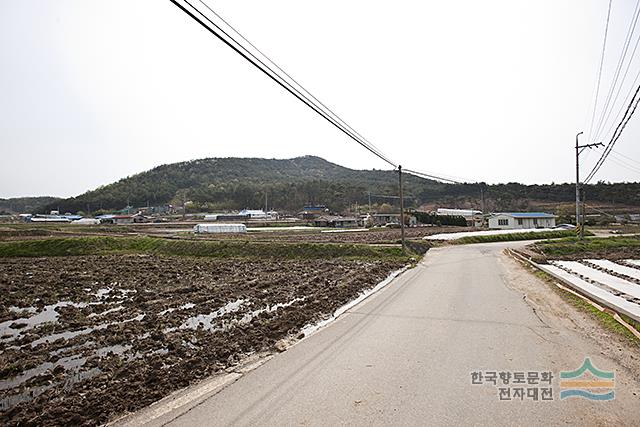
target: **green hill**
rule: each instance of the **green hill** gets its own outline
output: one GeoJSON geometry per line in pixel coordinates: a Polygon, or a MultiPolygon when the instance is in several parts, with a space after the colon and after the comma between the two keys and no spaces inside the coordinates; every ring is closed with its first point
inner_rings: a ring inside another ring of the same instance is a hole
{"type": "Polygon", "coordinates": [[[54,205],[60,199],[55,197],[43,196],[41,197],[25,197],[4,199],[0,198],[0,213],[5,213],[12,214],[33,212],[42,210],[46,207],[54,205]]]}
{"type": "MultiPolygon", "coordinates": [[[[367,204],[370,192],[373,203],[397,203],[397,199],[384,199],[379,195],[397,195],[397,172],[381,170],[353,170],[329,162],[319,157],[306,156],[290,159],[230,158],[209,158],[159,166],[148,171],[128,177],[73,198],[60,200],[43,207],[42,212],[57,207],[67,212],[123,209],[126,205],[137,206],[172,204],[181,205],[183,201],[191,201],[190,209],[196,211],[220,211],[264,206],[265,191],[268,196],[268,206],[278,210],[296,212],[306,203],[325,204],[333,210],[340,211],[354,204],[367,204]]],[[[550,203],[570,203],[575,196],[573,184],[547,185],[524,185],[516,183],[489,185],[483,183],[463,184],[445,184],[406,174],[405,195],[412,198],[406,203],[414,208],[424,204],[438,203],[461,207],[480,207],[480,188],[484,190],[487,210],[514,210],[531,208],[538,201],[550,203]]],[[[609,184],[600,183],[588,187],[589,200],[640,206],[640,183],[609,184]]]]}

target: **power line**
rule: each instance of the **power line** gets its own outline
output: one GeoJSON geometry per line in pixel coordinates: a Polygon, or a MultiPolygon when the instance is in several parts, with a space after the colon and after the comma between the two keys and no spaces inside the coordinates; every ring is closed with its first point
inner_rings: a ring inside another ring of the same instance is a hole
{"type": "Polygon", "coordinates": [[[300,88],[315,101],[327,110],[334,118],[360,138],[379,153],[381,152],[377,147],[360,134],[317,98],[294,78],[279,66],[273,60],[246,38],[219,14],[209,6],[202,0],[199,0],[205,7],[226,25],[243,40],[267,60],[276,68],[300,88]]]}
{"type": "Polygon", "coordinates": [[[419,177],[437,180],[455,184],[460,184],[463,182],[447,178],[446,178],[426,173],[418,171],[416,171],[408,169],[404,169],[405,172],[415,175],[419,177]]]}
{"type": "Polygon", "coordinates": [[[612,122],[608,129],[607,130],[603,135],[605,136],[610,134],[616,124],[618,119],[623,111],[627,102],[629,98],[633,93],[633,87],[635,87],[637,82],[640,77],[640,70],[638,70],[638,72],[632,84],[631,83],[632,90],[630,90],[627,94],[618,111],[615,116],[616,120],[612,122]]]}
{"type": "Polygon", "coordinates": [[[624,158],[632,162],[636,163],[640,165],[640,161],[634,159],[622,153],[612,149],[611,151],[615,154],[624,158]]]}
{"type": "Polygon", "coordinates": [[[631,22],[623,46],[622,53],[619,59],[611,86],[609,91],[596,128],[596,140],[600,135],[601,129],[603,125],[603,121],[609,107],[610,101],[618,81],[622,67],[626,57],[630,43],[633,37],[640,12],[640,0],[638,0],[636,4],[631,22]]]}
{"type": "MultiPolygon", "coordinates": [[[[171,0],[175,5],[249,62],[302,102],[336,127],[356,142],[381,159],[396,169],[400,168],[372,144],[350,126],[334,112],[314,96],[303,86],[287,73],[265,54],[241,34],[202,0],[197,0],[204,6],[275,68],[287,77],[289,81],[264,62],[246,47],[202,12],[188,0],[171,0]],[[185,3],[188,7],[182,4],[185,3]]],[[[446,182],[455,183],[461,183],[460,181],[423,172],[408,170],[404,170],[415,175],[446,182]]]]}
{"type": "Polygon", "coordinates": [[[194,11],[216,28],[218,32],[176,0],[169,0],[184,12],[214,35],[237,53],[294,96],[360,145],[382,160],[397,169],[397,165],[379,151],[358,137],[330,116],[316,104],[299,91],[246,48],[187,0],[181,0],[185,3],[194,11]],[[228,39],[232,40],[239,48],[235,46],[228,39]],[[223,37],[219,32],[223,33],[227,38],[223,37]]]}
{"type": "MultiPolygon", "coordinates": [[[[639,44],[640,44],[640,34],[637,39],[632,52],[624,73],[622,79],[611,104],[608,112],[602,124],[601,130],[603,130],[611,115],[617,102],[630,68],[633,62],[634,57],[639,44]]],[[[630,87],[635,87],[635,83],[637,79],[637,75],[636,78],[630,87]]],[[[625,100],[629,97],[627,96],[632,92],[632,88],[625,98],[625,100]]],[[[600,135],[596,136],[596,140],[600,138],[600,135]]],[[[619,111],[618,113],[615,117],[619,116],[619,111]]],[[[624,100],[622,106],[624,107],[624,100]]],[[[602,135],[606,136],[607,134],[602,135]]]]}
{"type": "Polygon", "coordinates": [[[604,36],[601,57],[598,74],[596,89],[595,97],[592,116],[590,129],[589,134],[591,138],[594,123],[598,100],[602,73],[603,64],[605,53],[610,17],[611,8],[612,0],[609,0],[608,10],[607,15],[604,36]]]}
{"type": "Polygon", "coordinates": [[[610,154],[614,156],[609,159],[618,165],[632,172],[640,174],[640,169],[636,166],[626,162],[625,160],[621,159],[618,157],[616,157],[616,153],[612,151],[610,154]]]}
{"type": "Polygon", "coordinates": [[[637,96],[640,91],[640,87],[639,85],[633,96],[631,103],[629,104],[621,122],[617,126],[612,137],[600,158],[584,182],[588,183],[598,171],[608,156],[616,142],[620,137],[627,124],[635,112],[639,102],[640,102],[640,97],[637,96]]]}

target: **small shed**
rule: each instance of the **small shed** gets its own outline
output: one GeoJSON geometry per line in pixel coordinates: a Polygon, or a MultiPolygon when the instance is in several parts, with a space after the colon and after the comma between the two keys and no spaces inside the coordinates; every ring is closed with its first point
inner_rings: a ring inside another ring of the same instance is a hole
{"type": "Polygon", "coordinates": [[[262,210],[257,210],[245,209],[241,211],[240,210],[239,215],[242,215],[247,216],[251,219],[265,219],[267,218],[267,214],[262,210]]]}
{"type": "Polygon", "coordinates": [[[373,225],[385,225],[389,223],[400,224],[400,213],[376,213],[372,215],[373,225]]]}
{"type": "Polygon", "coordinates": [[[336,228],[356,228],[359,226],[360,222],[358,218],[350,217],[342,217],[335,219],[333,222],[333,226],[336,228]]]}
{"type": "Polygon", "coordinates": [[[134,217],[130,215],[114,215],[112,218],[112,223],[120,225],[127,224],[133,224],[134,222],[134,217]]]}
{"type": "Polygon", "coordinates": [[[214,224],[197,224],[193,229],[194,233],[246,233],[246,226],[243,224],[223,224],[218,223],[214,224]]]}
{"type": "Polygon", "coordinates": [[[78,220],[76,220],[71,222],[72,225],[97,225],[101,223],[99,219],[95,218],[82,218],[78,220]]]}

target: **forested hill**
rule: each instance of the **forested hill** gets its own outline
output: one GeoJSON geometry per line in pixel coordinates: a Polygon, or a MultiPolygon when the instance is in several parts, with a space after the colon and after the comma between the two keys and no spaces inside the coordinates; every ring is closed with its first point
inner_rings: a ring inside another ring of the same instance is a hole
{"type": "MultiPolygon", "coordinates": [[[[42,212],[57,207],[66,212],[122,209],[128,204],[135,207],[150,205],[155,206],[166,204],[180,205],[189,200],[190,209],[197,211],[220,211],[264,206],[265,192],[268,198],[268,206],[278,210],[296,212],[307,203],[323,204],[338,212],[355,203],[367,204],[370,192],[372,203],[393,203],[395,199],[384,199],[380,195],[397,195],[397,172],[378,170],[353,170],[329,162],[319,157],[305,156],[291,159],[221,158],[204,159],[159,166],[149,171],[134,175],[75,197],[58,201],[42,208],[42,212]]],[[[575,196],[575,188],[572,184],[550,185],[524,185],[515,183],[495,185],[477,184],[445,184],[406,174],[405,195],[411,197],[407,204],[416,207],[426,203],[440,202],[445,204],[470,207],[479,206],[480,188],[484,189],[487,210],[515,210],[529,207],[532,201],[555,202],[571,202],[575,196]]],[[[640,184],[601,184],[588,187],[589,200],[640,206],[640,184]]]]}
{"type": "Polygon", "coordinates": [[[42,209],[56,203],[60,199],[55,197],[41,196],[43,197],[25,197],[4,199],[0,198],[0,214],[5,213],[9,214],[34,212],[42,209]]]}

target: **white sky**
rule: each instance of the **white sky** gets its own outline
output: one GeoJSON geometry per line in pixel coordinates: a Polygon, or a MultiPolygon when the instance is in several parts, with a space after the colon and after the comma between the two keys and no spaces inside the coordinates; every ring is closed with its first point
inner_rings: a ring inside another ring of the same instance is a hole
{"type": "MultiPolygon", "coordinates": [[[[211,7],[391,158],[406,168],[489,182],[548,183],[574,181],[574,134],[588,127],[608,2],[604,0],[490,1],[336,1],[208,1],[211,7]]],[[[0,197],[35,195],[71,196],[161,164],[206,157],[252,157],[287,158],[309,154],[352,168],[386,168],[385,164],[354,143],[197,24],[168,0],[70,1],[0,0],[0,197]]],[[[600,109],[608,91],[637,0],[614,0],[600,98],[600,109]]],[[[640,164],[617,155],[609,159],[596,178],[608,181],[639,181],[640,164]]],[[[632,119],[615,150],[640,162],[640,114],[632,119]]],[[[640,68],[638,51],[615,109],[616,113],[640,68]]],[[[594,151],[583,159],[585,175],[598,157],[594,151]]],[[[637,28],[631,48],[640,35],[637,28]]]]}

